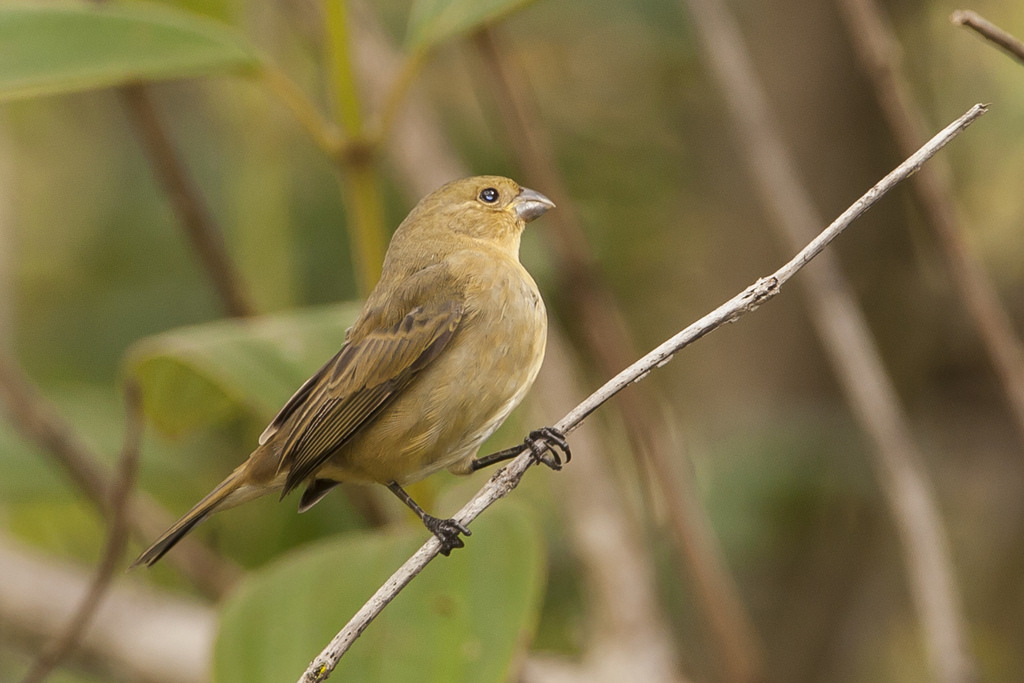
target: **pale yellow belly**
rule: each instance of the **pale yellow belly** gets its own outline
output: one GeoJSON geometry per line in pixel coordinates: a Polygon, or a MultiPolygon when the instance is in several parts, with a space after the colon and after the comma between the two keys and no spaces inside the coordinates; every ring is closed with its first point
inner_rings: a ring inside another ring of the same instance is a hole
{"type": "Polygon", "coordinates": [[[382,414],[328,461],[316,476],[346,481],[410,483],[475,456],[481,444],[501,423],[526,394],[540,368],[546,340],[546,313],[532,280],[510,277],[511,282],[498,283],[467,302],[467,314],[449,345],[382,414]]]}

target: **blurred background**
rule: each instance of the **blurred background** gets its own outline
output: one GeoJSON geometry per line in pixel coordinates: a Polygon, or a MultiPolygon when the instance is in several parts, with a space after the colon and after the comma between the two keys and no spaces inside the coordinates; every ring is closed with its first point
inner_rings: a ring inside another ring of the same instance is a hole
{"type": "MultiPolygon", "coordinates": [[[[133,97],[113,87],[0,102],[0,385],[0,546],[7,561],[79,592],[41,589],[35,612],[59,594],[67,615],[33,620],[0,598],[0,680],[19,680],[56,634],[103,555],[111,517],[53,455],[40,425],[60,424],[111,482],[126,430],[124,381],[141,382],[146,415],[136,488],[171,516],[182,514],[245,457],[281,400],[338,347],[353,310],[376,266],[353,238],[360,226],[393,230],[420,196],[459,174],[502,174],[551,196],[560,208],[527,228],[521,258],[540,285],[553,322],[549,358],[532,396],[487,446],[505,448],[539,425],[552,423],[629,362],[784,263],[796,251],[777,237],[777,209],[766,203],[708,49],[706,28],[687,2],[666,0],[480,3],[494,14],[417,48],[414,19],[461,3],[396,0],[347,4],[183,0],[165,5],[231,27],[356,145],[325,151],[268,78],[231,68],[144,85],[145,97],[219,234],[245,303],[232,311],[181,225],[133,97]],[[217,375],[218,359],[240,358],[250,331],[277,351],[289,349],[292,325],[302,344],[277,393],[254,397],[245,368],[217,375]],[[387,92],[404,73],[409,85],[391,105],[387,92]],[[374,129],[393,103],[396,119],[374,129]]],[[[952,578],[952,625],[930,622],[908,561],[909,541],[874,440],[852,407],[809,310],[803,271],[770,303],[693,345],[597,412],[571,441],[575,458],[561,473],[532,469],[506,503],[525,513],[537,580],[494,677],[475,668],[409,680],[601,680],[752,681],[967,681],[958,653],[980,681],[1024,679],[1024,465],[1022,432],[921,197],[906,183],[890,193],[829,249],[845,274],[893,386],[947,553],[940,570],[952,578]],[[634,594],[612,589],[617,571],[634,594]]],[[[877,7],[897,42],[893,59],[928,137],[980,101],[991,111],[937,156],[962,248],[981,266],[1016,329],[1024,318],[1024,66],[950,20],[953,0],[882,0],[877,7]]],[[[864,38],[845,1],[745,0],[711,4],[731,13],[802,186],[826,225],[907,155],[855,46],[864,38]]],[[[123,593],[130,631],[187,604],[197,643],[177,646],[184,673],[168,663],[142,673],[97,626],[51,676],[54,681],[231,679],[229,659],[207,668],[221,599],[271,564],[322,539],[399,528],[421,543],[424,534],[386,490],[342,487],[308,514],[296,516],[293,501],[262,500],[219,515],[195,533],[216,569],[195,573],[170,563],[125,575],[121,570],[159,531],[133,531],[107,596],[123,593]]],[[[443,474],[417,486],[428,507],[451,515],[486,481],[443,474]]],[[[1024,4],[977,0],[968,8],[1024,37],[1024,4]]],[[[327,641],[305,637],[292,680],[327,641]]],[[[343,680],[405,680],[379,669],[343,680]]],[[[331,614],[331,634],[350,616],[331,614]]]]}

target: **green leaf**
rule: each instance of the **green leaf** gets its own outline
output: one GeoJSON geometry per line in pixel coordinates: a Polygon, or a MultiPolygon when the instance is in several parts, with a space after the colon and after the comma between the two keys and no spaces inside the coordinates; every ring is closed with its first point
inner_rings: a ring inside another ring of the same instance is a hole
{"type": "MultiPolygon", "coordinates": [[[[542,596],[544,557],[539,532],[527,508],[505,500],[476,521],[466,547],[448,558],[438,557],[380,614],[345,656],[331,678],[342,681],[435,682],[502,682],[515,679],[513,668],[533,635],[542,596]]],[[[214,680],[218,683],[253,683],[297,680],[307,665],[373,593],[424,541],[426,532],[419,528],[396,534],[355,534],[307,547],[247,577],[224,604],[214,654],[214,680]]]]}
{"type": "Polygon", "coordinates": [[[345,331],[358,314],[359,304],[345,303],[247,320],[225,320],[171,331],[142,340],[130,349],[126,361],[126,372],[141,385],[147,414],[162,431],[176,436],[235,416],[248,415],[262,421],[269,421],[304,381],[337,352],[343,343],[345,331]]]}
{"type": "Polygon", "coordinates": [[[0,2],[0,101],[99,88],[143,81],[182,78],[228,71],[255,69],[260,63],[256,50],[232,28],[199,16],[157,5],[140,3],[25,4],[0,2]]]}
{"type": "Polygon", "coordinates": [[[454,37],[470,32],[483,26],[495,22],[530,3],[532,0],[416,0],[411,9],[406,44],[410,50],[426,50],[454,37]]]}

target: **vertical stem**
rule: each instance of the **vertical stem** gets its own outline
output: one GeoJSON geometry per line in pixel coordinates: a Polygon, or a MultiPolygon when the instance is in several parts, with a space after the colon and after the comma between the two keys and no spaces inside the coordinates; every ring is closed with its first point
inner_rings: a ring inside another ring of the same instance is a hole
{"type": "Polygon", "coordinates": [[[366,296],[379,278],[385,250],[385,238],[383,227],[382,199],[376,170],[372,159],[368,157],[364,159],[342,161],[339,168],[341,189],[350,221],[349,229],[356,282],[360,296],[366,296]]]}
{"type": "Polygon", "coordinates": [[[348,211],[353,262],[358,290],[361,296],[368,295],[379,276],[385,250],[382,202],[373,153],[375,146],[365,140],[359,97],[350,54],[349,17],[345,0],[325,0],[325,9],[328,55],[332,75],[336,117],[352,143],[334,158],[340,174],[341,189],[348,211]]]}
{"type": "MultiPolygon", "coordinates": [[[[923,213],[934,230],[937,242],[946,260],[952,283],[961,297],[1001,383],[1019,434],[1024,438],[1024,345],[1015,332],[1011,316],[1000,300],[997,288],[981,262],[967,244],[956,203],[950,164],[941,159],[921,169],[912,185],[923,213]]],[[[899,48],[894,29],[874,0],[843,0],[838,3],[847,24],[851,40],[865,72],[870,78],[886,120],[902,153],[912,150],[926,137],[925,118],[920,106],[915,100],[900,63],[899,48]]]]}
{"type": "Polygon", "coordinates": [[[358,137],[362,130],[362,124],[358,93],[355,82],[349,48],[350,44],[348,14],[345,0],[325,0],[325,12],[328,43],[328,56],[331,75],[333,79],[333,91],[336,118],[348,134],[353,137],[358,137]]]}

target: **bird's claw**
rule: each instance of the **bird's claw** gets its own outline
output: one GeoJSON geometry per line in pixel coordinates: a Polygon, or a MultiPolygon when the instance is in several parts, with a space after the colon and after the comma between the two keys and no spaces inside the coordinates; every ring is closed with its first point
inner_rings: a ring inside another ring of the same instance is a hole
{"type": "Polygon", "coordinates": [[[568,463],[571,459],[571,450],[564,434],[559,430],[553,427],[544,427],[533,431],[529,434],[525,441],[537,463],[541,463],[556,471],[560,470],[564,463],[568,463]]]}
{"type": "Polygon", "coordinates": [[[454,519],[441,519],[426,514],[422,520],[427,529],[439,540],[441,547],[439,552],[445,556],[449,556],[452,550],[464,547],[464,542],[459,534],[470,536],[471,532],[466,526],[454,519]]]}

